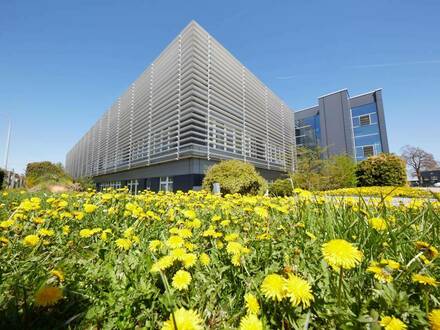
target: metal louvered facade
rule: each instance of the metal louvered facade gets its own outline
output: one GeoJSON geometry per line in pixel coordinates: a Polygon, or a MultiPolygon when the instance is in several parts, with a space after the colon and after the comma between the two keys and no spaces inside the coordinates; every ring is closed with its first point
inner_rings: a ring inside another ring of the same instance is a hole
{"type": "Polygon", "coordinates": [[[74,177],[104,177],[112,173],[129,172],[134,169],[191,158],[215,161],[226,159],[240,159],[253,164],[260,169],[281,172],[293,171],[295,154],[294,120],[292,111],[218,42],[196,23],[192,21],[178,36],[123,94],[69,152],[66,158],[66,169],[74,177]]]}

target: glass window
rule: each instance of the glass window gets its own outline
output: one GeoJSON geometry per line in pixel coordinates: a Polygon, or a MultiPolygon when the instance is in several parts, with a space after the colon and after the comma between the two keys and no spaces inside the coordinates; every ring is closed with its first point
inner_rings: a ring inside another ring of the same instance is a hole
{"type": "Polygon", "coordinates": [[[363,115],[359,117],[360,125],[363,126],[370,125],[371,121],[370,120],[370,115],[363,115]]]}
{"type": "Polygon", "coordinates": [[[355,142],[356,146],[362,146],[367,145],[380,144],[380,138],[378,134],[373,134],[369,135],[359,136],[355,137],[355,142]]]}
{"type": "Polygon", "coordinates": [[[138,192],[138,187],[139,183],[138,180],[131,180],[127,182],[127,186],[129,190],[131,193],[136,195],[138,192]]]}
{"type": "Polygon", "coordinates": [[[353,127],[355,127],[360,126],[359,117],[353,117],[353,127]]]}
{"type": "Polygon", "coordinates": [[[377,124],[373,124],[366,126],[362,126],[354,127],[354,133],[355,137],[361,136],[365,135],[378,134],[379,130],[377,124]]]}
{"type": "Polygon", "coordinates": [[[371,146],[363,146],[363,154],[364,158],[366,158],[370,156],[373,156],[374,154],[374,148],[371,144],[371,146]]]}
{"type": "Polygon", "coordinates": [[[361,116],[367,114],[373,113],[377,113],[376,106],[375,102],[371,103],[352,108],[352,116],[354,117],[361,116]]]}
{"type": "Polygon", "coordinates": [[[173,190],[173,178],[171,177],[160,177],[160,185],[159,187],[160,191],[165,191],[172,192],[173,190]]]}

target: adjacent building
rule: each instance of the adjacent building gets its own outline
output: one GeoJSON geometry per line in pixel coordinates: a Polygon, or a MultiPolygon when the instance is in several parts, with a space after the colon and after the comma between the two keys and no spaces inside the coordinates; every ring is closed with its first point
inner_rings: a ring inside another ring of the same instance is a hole
{"type": "Polygon", "coordinates": [[[145,189],[171,191],[197,189],[201,186],[203,175],[209,166],[221,160],[230,159],[239,159],[253,164],[267,180],[272,180],[294,169],[295,151],[294,112],[236,59],[218,42],[195,22],[191,22],[109,108],[95,124],[76,144],[66,156],[66,169],[75,178],[87,176],[92,177],[100,187],[115,187],[128,186],[132,192],[145,189]]]}
{"type": "Polygon", "coordinates": [[[324,156],[328,157],[337,154],[345,154],[351,156],[358,161],[362,160],[370,156],[389,151],[382,98],[382,93],[380,89],[360,95],[350,97],[347,88],[318,98],[318,105],[295,112],[296,140],[297,147],[314,147],[319,146],[324,148],[324,156]]]}

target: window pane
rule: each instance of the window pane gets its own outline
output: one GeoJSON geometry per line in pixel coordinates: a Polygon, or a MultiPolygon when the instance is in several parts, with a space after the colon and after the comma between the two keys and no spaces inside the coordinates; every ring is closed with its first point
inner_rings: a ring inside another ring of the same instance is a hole
{"type": "Polygon", "coordinates": [[[353,120],[353,126],[355,127],[360,125],[359,118],[360,117],[354,117],[353,120]]]}
{"type": "Polygon", "coordinates": [[[364,115],[360,117],[359,118],[361,127],[362,126],[370,125],[370,116],[368,115],[364,115]]]}
{"type": "Polygon", "coordinates": [[[363,151],[364,157],[366,157],[373,156],[374,154],[374,150],[373,146],[365,146],[363,147],[363,151]]]}
{"type": "Polygon", "coordinates": [[[376,113],[376,104],[374,103],[371,103],[356,107],[354,107],[352,109],[352,116],[354,117],[363,115],[371,113],[376,113]]]}

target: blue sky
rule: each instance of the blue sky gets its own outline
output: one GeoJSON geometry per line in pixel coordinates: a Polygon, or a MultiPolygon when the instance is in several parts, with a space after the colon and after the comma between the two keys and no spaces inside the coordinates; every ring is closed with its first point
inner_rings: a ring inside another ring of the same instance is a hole
{"type": "MultiPolygon", "coordinates": [[[[9,167],[23,172],[27,162],[47,160],[64,162],[65,154],[125,89],[159,54],[174,37],[193,19],[198,22],[291,107],[296,110],[316,104],[318,96],[347,87],[351,96],[382,87],[391,152],[398,152],[403,145],[410,144],[422,147],[440,159],[440,107],[438,99],[440,92],[440,1],[436,0],[304,1],[206,1],[142,1],[138,0],[122,1],[87,0],[65,1],[24,1],[0,0],[0,113],[9,113],[14,121],[9,167]]],[[[5,117],[0,114],[0,156],[2,160],[6,132],[5,117]]]]}

